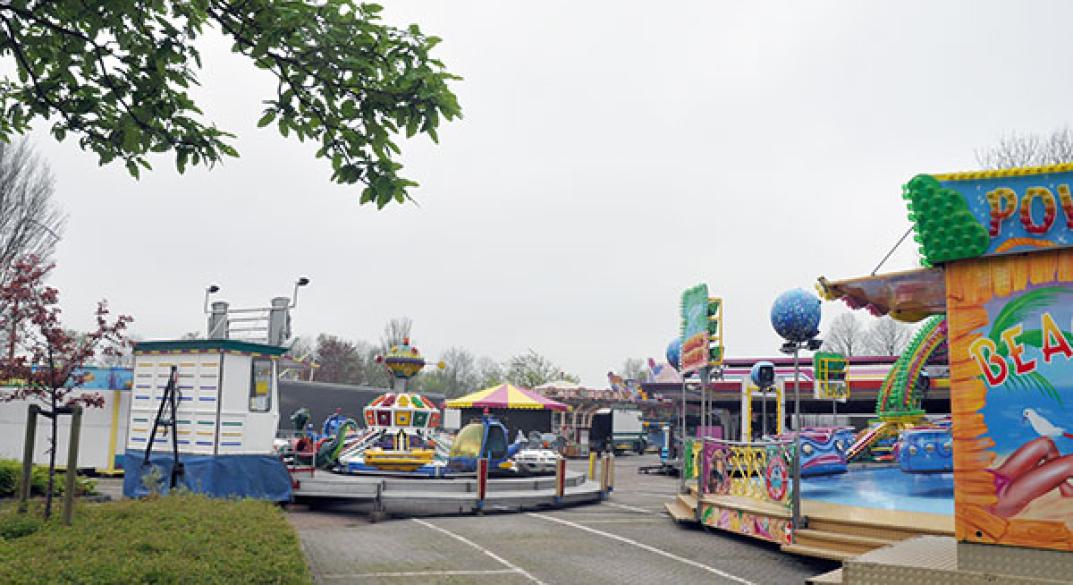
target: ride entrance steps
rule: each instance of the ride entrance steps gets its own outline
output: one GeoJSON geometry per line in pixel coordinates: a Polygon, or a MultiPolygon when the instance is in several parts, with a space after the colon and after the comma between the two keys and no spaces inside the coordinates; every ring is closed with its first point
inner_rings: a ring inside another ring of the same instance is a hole
{"type": "Polygon", "coordinates": [[[665,510],[675,522],[686,522],[693,523],[697,522],[696,512],[698,504],[698,500],[695,486],[691,487],[689,492],[684,494],[677,494],[676,498],[670,502],[666,502],[664,505],[665,510]]]}
{"type": "Polygon", "coordinates": [[[951,516],[906,511],[859,508],[809,500],[802,500],[803,512],[807,519],[806,527],[795,531],[795,544],[781,546],[782,551],[806,556],[844,561],[881,548],[918,536],[953,536],[953,522],[951,516]]]}

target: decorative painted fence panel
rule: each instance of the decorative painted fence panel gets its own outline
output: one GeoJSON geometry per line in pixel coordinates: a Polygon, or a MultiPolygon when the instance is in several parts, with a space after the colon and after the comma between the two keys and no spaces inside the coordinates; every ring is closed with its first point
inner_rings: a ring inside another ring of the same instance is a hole
{"type": "Polygon", "coordinates": [[[792,506],[792,483],[791,478],[794,444],[790,441],[747,443],[707,438],[704,442],[700,483],[704,494],[740,496],[773,503],[788,508],[792,506]]]}

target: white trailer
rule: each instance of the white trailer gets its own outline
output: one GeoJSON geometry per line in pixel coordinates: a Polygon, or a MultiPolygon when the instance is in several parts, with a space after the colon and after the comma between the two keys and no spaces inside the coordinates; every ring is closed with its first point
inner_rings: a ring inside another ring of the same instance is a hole
{"type": "Polygon", "coordinates": [[[290,479],[273,446],[279,415],[277,379],[278,359],[286,351],[285,347],[225,339],[143,342],[136,345],[132,403],[124,468],[127,476],[123,492],[129,497],[145,495],[147,491],[140,478],[149,471],[144,462],[148,448],[151,465],[169,472],[174,463],[173,440],[177,445],[184,472],[184,485],[193,490],[217,496],[253,497],[283,501],[290,499],[290,479]],[[176,394],[177,408],[173,425],[167,407],[158,419],[173,367],[177,375],[176,394]]]}

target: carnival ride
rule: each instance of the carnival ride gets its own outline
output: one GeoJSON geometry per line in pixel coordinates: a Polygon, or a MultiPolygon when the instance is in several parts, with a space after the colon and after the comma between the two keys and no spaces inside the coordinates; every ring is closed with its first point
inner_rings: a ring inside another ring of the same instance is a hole
{"type": "Polygon", "coordinates": [[[947,335],[946,315],[934,315],[927,320],[891,369],[877,394],[875,417],[869,427],[861,432],[847,452],[847,460],[853,461],[869,454],[874,460],[889,461],[894,459],[893,449],[901,432],[920,426],[925,420],[921,403],[924,393],[932,382],[926,374],[925,366],[935,353],[945,350],[947,335]]]}
{"type": "MultiPolygon", "coordinates": [[[[546,449],[528,448],[525,440],[510,444],[507,427],[496,418],[486,413],[481,419],[462,428],[456,437],[451,437],[439,429],[442,419],[441,410],[429,399],[419,394],[406,392],[407,381],[426,365],[418,350],[405,339],[403,343],[392,347],[388,355],[377,359],[393,374],[395,391],[382,394],[363,408],[363,428],[355,421],[337,412],[326,419],[319,435],[311,431],[289,443],[283,454],[292,462],[311,454],[313,467],[345,474],[393,475],[427,477],[474,474],[478,459],[487,458],[492,475],[515,474],[531,475],[554,472],[555,453],[546,449]],[[522,454],[519,463],[512,459],[522,454]]],[[[309,414],[298,411],[292,418],[296,425],[305,423],[309,414]]]]}
{"type": "Polygon", "coordinates": [[[948,420],[945,425],[907,430],[901,433],[896,449],[899,468],[905,473],[947,473],[953,471],[953,442],[948,420]]]}
{"type": "Polygon", "coordinates": [[[471,422],[460,429],[452,445],[446,467],[450,473],[476,473],[478,459],[487,459],[489,474],[494,475],[515,472],[517,468],[511,459],[525,445],[524,441],[509,443],[507,427],[492,415],[484,414],[479,421],[471,422]]]}
{"type": "MultiPolygon", "coordinates": [[[[801,430],[801,477],[808,477],[844,473],[848,470],[848,465],[846,453],[856,435],[851,427],[824,427],[810,428],[806,427],[801,430]]],[[[791,439],[793,435],[787,434],[780,437],[782,439],[791,439]]]]}

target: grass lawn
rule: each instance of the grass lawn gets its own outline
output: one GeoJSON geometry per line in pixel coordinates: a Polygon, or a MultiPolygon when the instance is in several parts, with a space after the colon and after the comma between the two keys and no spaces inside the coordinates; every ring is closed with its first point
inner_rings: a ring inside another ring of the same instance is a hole
{"type": "Polygon", "coordinates": [[[78,505],[72,527],[63,526],[59,518],[63,504],[54,501],[54,522],[40,525],[15,512],[15,502],[0,502],[0,583],[311,583],[311,578],[294,531],[276,505],[260,501],[211,499],[196,495],[177,495],[159,498],[78,505]]]}

